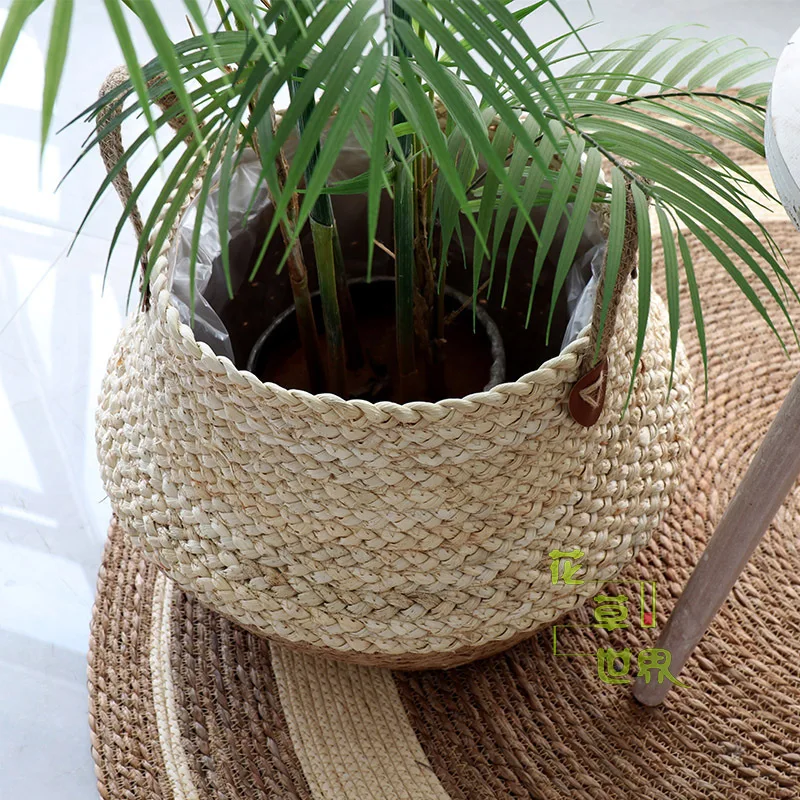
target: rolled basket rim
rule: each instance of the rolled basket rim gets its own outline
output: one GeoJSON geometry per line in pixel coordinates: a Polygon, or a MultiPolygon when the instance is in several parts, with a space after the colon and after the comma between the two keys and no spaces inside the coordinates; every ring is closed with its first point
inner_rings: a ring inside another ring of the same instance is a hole
{"type": "MultiPolygon", "coordinates": [[[[446,398],[436,401],[413,400],[402,404],[387,400],[375,402],[361,399],[345,399],[331,392],[314,394],[302,389],[291,389],[269,381],[263,381],[247,369],[237,367],[228,357],[217,355],[207,344],[197,341],[191,327],[180,321],[178,310],[173,303],[168,285],[169,253],[173,245],[175,233],[187,210],[194,200],[196,184],[189,198],[173,224],[172,229],[154,263],[150,278],[150,287],[155,303],[151,304],[150,312],[156,307],[166,317],[170,308],[177,319],[177,335],[184,339],[192,350],[200,350],[197,356],[198,366],[212,357],[221,369],[210,369],[217,374],[225,373],[236,382],[246,381],[259,397],[269,396],[299,401],[308,407],[320,411],[322,405],[346,408],[360,416],[365,415],[377,418],[387,415],[405,423],[442,418],[452,412],[470,413],[487,406],[492,407],[501,405],[504,397],[510,394],[528,394],[531,386],[552,384],[553,380],[546,377],[549,373],[576,368],[590,346],[591,321],[585,326],[574,340],[558,354],[515,380],[501,383],[488,390],[483,390],[460,397],[446,398]]],[[[166,204],[159,217],[162,222],[166,211],[166,204]]],[[[633,284],[634,280],[628,280],[627,290],[633,284]]],[[[151,249],[148,257],[153,260],[154,254],[151,249]]],[[[567,411],[566,419],[572,420],[567,411]]]]}
{"type": "MultiPolygon", "coordinates": [[[[507,381],[489,389],[469,394],[462,397],[446,398],[433,402],[420,400],[398,403],[386,400],[375,402],[359,399],[346,399],[329,392],[314,394],[302,389],[285,387],[270,381],[263,381],[247,369],[237,367],[228,357],[217,355],[207,344],[197,341],[190,326],[180,322],[179,335],[201,351],[197,361],[202,362],[204,356],[213,357],[223,368],[225,373],[245,379],[257,393],[267,392],[272,395],[288,395],[310,406],[317,405],[320,401],[334,405],[350,407],[362,412],[372,409],[395,416],[411,410],[425,416],[427,412],[435,414],[444,410],[458,410],[465,411],[476,405],[496,405],[495,401],[513,392],[514,388],[552,382],[544,380],[545,373],[555,370],[564,370],[576,365],[589,344],[590,323],[583,329],[577,338],[558,354],[544,362],[536,369],[528,372],[513,381],[507,381]]],[[[172,301],[170,291],[157,279],[152,283],[153,293],[158,299],[156,304],[160,310],[168,308],[178,312],[172,301]]]]}

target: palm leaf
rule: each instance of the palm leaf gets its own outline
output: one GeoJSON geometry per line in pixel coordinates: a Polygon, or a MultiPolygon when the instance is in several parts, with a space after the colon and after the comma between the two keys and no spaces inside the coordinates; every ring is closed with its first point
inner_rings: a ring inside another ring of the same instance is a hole
{"type": "Polygon", "coordinates": [[[2,78],[23,27],[27,20],[45,0],[12,0],[0,37],[0,79],[2,78]]]}
{"type": "MultiPolygon", "coordinates": [[[[132,117],[143,113],[148,125],[104,181],[88,210],[147,142],[172,135],[133,190],[126,214],[161,169],[161,160],[189,138],[146,220],[137,258],[152,243],[156,251],[166,242],[171,225],[192,194],[198,192],[192,255],[194,261],[203,213],[213,190],[219,189],[219,227],[228,231],[227,189],[245,151],[267,124],[281,90],[298,70],[308,70],[283,120],[266,140],[262,178],[275,184],[269,166],[287,143],[304,108],[317,99],[284,184],[275,197],[275,214],[264,248],[286,216],[292,196],[301,192],[301,217],[292,234],[296,239],[314,204],[325,194],[366,191],[368,237],[374,240],[381,197],[394,181],[409,179],[423,160],[432,162],[436,178],[429,230],[439,226],[444,245],[468,223],[476,231],[472,259],[474,291],[486,257],[490,258],[490,289],[504,232],[511,241],[504,285],[505,299],[516,249],[526,227],[539,242],[533,266],[533,290],[568,204],[573,203],[558,261],[550,309],[561,290],[593,200],[611,200],[611,223],[603,306],[614,282],[624,237],[628,186],[634,197],[639,238],[639,315],[635,364],[641,356],[649,300],[652,239],[646,207],[653,202],[664,244],[673,367],[679,317],[677,306],[678,264],[683,263],[701,348],[705,348],[704,325],[691,250],[681,224],[724,266],[760,314],[767,312],[754,287],[763,286],[791,324],[788,294],[800,299],[777,253],[776,244],[753,210],[771,194],[710,137],[718,137],[761,155],[767,84],[758,83],[733,91],[771,64],[760,50],[741,47],[737,39],[684,39],[675,27],[589,52],[557,1],[533,0],[520,9],[508,0],[397,0],[375,8],[371,0],[215,0],[222,22],[218,30],[209,30],[200,0],[183,1],[200,34],[172,44],[153,0],[103,0],[129,70],[131,79],[85,110],[96,125],[75,163],[132,117]],[[352,131],[372,157],[368,173],[327,186],[340,146],[352,131]],[[156,51],[156,58],[140,68],[122,5],[136,12],[156,51]],[[566,20],[568,30],[537,47],[528,32],[549,5],[566,20]],[[179,100],[174,108],[156,117],[149,105],[171,91],[179,100]],[[612,188],[606,191],[597,183],[601,158],[612,163],[612,188]],[[442,132],[431,99],[436,94],[447,108],[447,131],[442,132]],[[533,206],[548,205],[540,231],[531,224],[533,206]],[[305,190],[301,183],[318,150],[319,159],[305,190]],[[406,120],[392,125],[391,112],[400,111],[406,120]],[[494,138],[487,133],[490,121],[497,123],[494,138]],[[557,172],[550,167],[555,155],[562,165],[557,172]]],[[[68,46],[73,0],[54,0],[42,116],[43,142],[49,131],[68,46]]],[[[42,0],[12,0],[0,39],[0,77],[26,21],[42,0]]],[[[112,240],[113,249],[124,221],[122,217],[112,240]]],[[[222,261],[229,276],[227,250],[222,261]]]]}
{"type": "MultiPolygon", "coordinates": [[[[548,343],[557,301],[573,263],[582,237],[584,233],[588,217],[597,192],[597,184],[600,177],[602,165],[602,155],[595,149],[589,149],[586,154],[586,160],[582,167],[579,182],[579,186],[557,262],[551,298],[546,337],[548,343]]],[[[544,235],[538,248],[544,249],[544,235]]]]}
{"type": "MultiPolygon", "coordinates": [[[[272,223],[266,237],[264,251],[274,235],[291,199],[291,195],[297,190],[325,129],[330,124],[326,137],[342,136],[343,119],[339,113],[331,119],[334,109],[349,99],[351,81],[360,79],[360,74],[353,75],[365,45],[373,38],[378,26],[378,17],[373,15],[364,20],[352,19],[352,28],[344,32],[351,38],[339,48],[339,57],[331,71],[331,85],[335,88],[323,92],[305,125],[305,132],[298,145],[281,196],[275,199],[275,211],[272,223]]],[[[293,118],[296,125],[300,104],[308,101],[315,83],[315,63],[310,67],[296,95],[293,112],[284,115],[267,152],[263,157],[267,161],[272,161],[277,155],[279,148],[278,142],[285,141],[291,132],[287,128],[293,118]]],[[[321,182],[320,191],[328,179],[335,162],[328,159],[315,166],[314,174],[321,182]]],[[[307,187],[298,222],[298,228],[305,222],[316,198],[307,187]]],[[[257,106],[261,105],[271,90],[264,90],[260,95],[257,106]]],[[[258,117],[258,107],[251,116],[250,126],[258,117]]],[[[375,63],[375,57],[369,54],[370,63],[375,63]]],[[[372,53],[381,53],[373,48],[372,53]]],[[[350,127],[343,135],[350,132],[350,127]]]]}
{"type": "MultiPolygon", "coordinates": [[[[95,208],[121,171],[127,168],[131,160],[141,148],[151,141],[150,132],[145,130],[123,151],[113,168],[105,175],[75,233],[71,247],[73,246],[95,208]]],[[[133,193],[112,237],[112,251],[124,225],[140,195],[148,183],[157,173],[161,165],[161,159],[156,159],[148,168],[140,182],[134,188],[133,193]]],[[[177,132],[182,133],[183,137],[176,134],[163,148],[162,156],[167,157],[183,143],[183,138],[190,135],[191,129],[186,125],[177,132]]],[[[213,130],[220,118],[211,116],[219,110],[211,104],[198,112],[198,120],[201,124],[211,126],[209,130],[213,130]]],[[[181,109],[177,104],[154,121],[156,129],[161,129],[181,114],[181,109]]],[[[212,91],[217,87],[212,83],[208,86],[212,91]]]]}
{"type": "Polygon", "coordinates": [[[304,225],[325,186],[346,139],[352,129],[354,120],[361,112],[364,94],[369,90],[372,79],[380,63],[381,55],[379,51],[373,49],[364,59],[364,69],[354,77],[353,81],[348,85],[347,92],[322,146],[312,177],[305,189],[297,223],[298,231],[304,225]]]}
{"type": "Polygon", "coordinates": [[[631,189],[635,208],[638,236],[638,279],[637,334],[631,378],[628,393],[623,410],[623,415],[629,404],[635,386],[635,382],[642,356],[650,313],[652,278],[652,234],[648,198],[637,184],[632,184],[631,189]]]}
{"type": "MultiPolygon", "coordinates": [[[[156,139],[156,130],[150,105],[147,84],[136,51],[131,35],[118,0],[104,0],[107,13],[111,22],[125,60],[130,82],[137,94],[148,125],[148,129],[151,139],[156,139]]],[[[113,96],[108,98],[109,104],[114,98],[113,96]]],[[[121,125],[123,120],[119,120],[117,124],[121,125]]]]}
{"type": "MultiPolygon", "coordinates": [[[[498,202],[495,220],[491,257],[491,277],[493,278],[502,237],[515,204],[513,198],[507,193],[502,193],[498,202]]],[[[512,152],[508,173],[509,181],[514,185],[519,186],[523,184],[526,167],[530,159],[528,152],[523,146],[514,146],[512,152]]],[[[530,139],[536,140],[541,130],[539,124],[534,118],[529,116],[523,120],[523,124],[530,139]]],[[[529,207],[533,207],[534,191],[527,192],[523,186],[523,203],[528,195],[529,207]]],[[[539,162],[543,162],[543,155],[539,152],[539,162]]],[[[548,157],[552,159],[552,154],[548,157]]]]}
{"type": "Polygon", "coordinates": [[[41,131],[41,152],[42,158],[48,136],[66,57],[73,12],[73,0],[56,0],[52,21],[51,31],[45,68],[45,79],[43,93],[41,131]]]}
{"type": "MultiPolygon", "coordinates": [[[[371,280],[377,228],[379,216],[381,196],[384,188],[391,191],[391,186],[386,178],[385,172],[379,168],[386,149],[386,129],[389,123],[390,87],[385,70],[383,80],[378,90],[375,111],[372,117],[372,148],[370,154],[369,181],[368,188],[367,238],[368,250],[367,279],[371,280]]],[[[390,157],[389,162],[393,166],[393,161],[390,157]]]]}
{"type": "Polygon", "coordinates": [[[172,81],[172,88],[181,104],[183,112],[190,124],[193,135],[200,141],[201,137],[194,110],[185,86],[182,81],[180,62],[176,55],[171,41],[151,0],[137,0],[137,12],[144,24],[164,70],[172,81]]]}
{"type": "MultiPolygon", "coordinates": [[[[533,224],[529,220],[529,212],[536,204],[540,203],[540,193],[546,179],[553,175],[549,165],[557,151],[552,144],[550,137],[543,137],[537,150],[539,157],[538,161],[548,164],[547,170],[540,170],[537,163],[531,163],[524,183],[522,197],[522,207],[527,216],[516,215],[514,220],[511,233],[507,255],[505,281],[503,293],[503,304],[505,304],[515,255],[526,225],[537,240],[537,255],[541,248],[539,233],[533,224]]],[[[561,209],[554,207],[553,213],[561,214],[561,209]]],[[[552,128],[556,128],[558,123],[551,123],[552,128]]],[[[502,232],[497,229],[496,236],[500,236],[502,232]]],[[[531,294],[535,289],[535,285],[531,286],[531,294]]],[[[517,141],[515,148],[520,146],[517,141]]]]}
{"type": "MultiPolygon", "coordinates": [[[[497,196],[500,185],[500,180],[494,172],[487,171],[483,180],[482,195],[479,206],[477,223],[485,242],[490,240],[492,224],[496,223],[495,212],[497,208],[497,196]]],[[[503,122],[499,120],[492,141],[492,146],[497,155],[505,162],[512,145],[513,137],[511,129],[503,122]]],[[[480,271],[478,264],[482,264],[484,257],[476,242],[473,253],[473,275],[478,275],[480,271]]],[[[492,257],[489,278],[489,291],[493,282],[496,261],[492,257]]],[[[509,171],[509,181],[513,183],[513,179],[509,171]]],[[[488,113],[494,118],[493,108],[488,113]]],[[[520,168],[520,179],[523,172],[520,168]]]]}
{"type": "MultiPolygon", "coordinates": [[[[577,176],[586,143],[579,136],[570,136],[567,150],[557,176],[554,192],[548,205],[546,215],[540,231],[534,262],[526,321],[527,326],[532,312],[535,292],[545,260],[552,246],[562,215],[561,207],[565,207],[568,196],[577,181],[577,176]]],[[[589,209],[586,204],[584,210],[584,228],[589,209]]],[[[593,196],[596,185],[596,179],[591,190],[593,196]]],[[[551,312],[556,306],[552,303],[551,312]]],[[[576,211],[573,206],[573,216],[576,211]]]]}
{"type": "Polygon", "coordinates": [[[704,229],[699,225],[688,215],[680,215],[682,220],[694,235],[725,269],[735,282],[770,328],[786,353],[786,346],[769,313],[758,296],[744,276],[731,259],[704,229]]]}
{"type": "Polygon", "coordinates": [[[708,378],[708,356],[704,322],[699,292],[691,251],[685,236],[678,230],[678,237],[680,252],[690,296],[695,324],[699,342],[704,373],[704,382],[707,396],[708,378]]]}
{"type": "MultiPolygon", "coordinates": [[[[460,232],[461,211],[470,220],[474,218],[474,211],[470,205],[468,193],[459,191],[466,186],[470,186],[478,166],[478,159],[470,141],[466,137],[461,127],[454,124],[447,138],[448,156],[456,166],[458,181],[455,190],[447,179],[437,181],[434,195],[433,214],[440,224],[440,285],[443,285],[444,278],[448,263],[448,255],[453,235],[456,231],[460,232]]],[[[479,219],[475,224],[482,234],[475,242],[475,259],[482,259],[485,252],[486,232],[479,219]]],[[[463,259],[466,266],[466,253],[463,259]]]]}

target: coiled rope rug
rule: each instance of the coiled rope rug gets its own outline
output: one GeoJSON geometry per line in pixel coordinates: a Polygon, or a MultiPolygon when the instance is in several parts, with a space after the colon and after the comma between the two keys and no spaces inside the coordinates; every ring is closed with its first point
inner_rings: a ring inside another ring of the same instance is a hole
{"type": "MultiPolygon", "coordinates": [[[[607,684],[598,676],[597,649],[604,646],[636,653],[654,644],[658,632],[639,611],[639,579],[655,582],[657,627],[662,625],[800,366],[797,347],[789,360],[722,268],[696,253],[709,342],[711,385],[705,404],[699,391],[696,442],[683,485],[649,547],[640,553],[617,584],[601,588],[607,596],[625,595],[631,626],[611,631],[593,627],[592,607],[569,615],[555,633],[558,652],[586,655],[554,655],[550,630],[497,657],[445,672],[400,673],[346,665],[290,651],[249,634],[190,599],[143,560],[113,525],[100,574],[89,657],[90,719],[99,790],[105,799],[217,800],[283,798],[318,800],[472,800],[479,798],[800,798],[800,490],[792,494],[680,679],[688,688],[675,687],[662,709],[643,709],[631,699],[629,684],[607,684]]],[[[778,215],[770,226],[800,282],[800,235],[778,215]]],[[[685,298],[686,341],[699,386],[703,383],[699,349],[687,330],[691,307],[685,298]]]]}

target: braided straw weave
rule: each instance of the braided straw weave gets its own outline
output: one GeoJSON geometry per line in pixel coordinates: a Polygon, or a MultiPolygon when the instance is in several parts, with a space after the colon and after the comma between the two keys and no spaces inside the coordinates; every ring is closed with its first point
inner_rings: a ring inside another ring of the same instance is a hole
{"type": "Polygon", "coordinates": [[[97,415],[97,441],[102,477],[121,526],[139,548],[183,589],[249,630],[300,648],[326,652],[339,658],[394,667],[449,666],[503,649],[584,602],[596,580],[611,580],[648,541],[678,483],[691,429],[689,369],[681,348],[669,397],[670,349],[664,306],[654,297],[642,364],[628,410],[622,415],[632,367],[636,332],[636,285],[628,276],[636,258],[629,234],[613,339],[606,339],[608,376],[605,406],[597,424],[584,428],[569,417],[567,398],[595,351],[589,329],[559,356],[516,381],[465,398],[403,405],[353,401],[265,384],[196,341],[169,297],[166,250],[155,256],[150,303],[128,322],[110,360],[97,415]],[[555,549],[585,551],[586,585],[552,585],[549,552],[555,549]]]}

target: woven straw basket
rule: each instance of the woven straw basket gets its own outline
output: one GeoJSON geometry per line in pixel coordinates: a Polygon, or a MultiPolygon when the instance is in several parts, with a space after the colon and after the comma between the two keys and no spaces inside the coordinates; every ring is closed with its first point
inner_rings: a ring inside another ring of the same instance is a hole
{"type": "MultiPolygon", "coordinates": [[[[687,360],[680,346],[671,394],[669,333],[662,302],[654,296],[641,368],[628,409],[623,416],[636,339],[635,225],[630,223],[621,267],[597,367],[591,367],[597,336],[596,321],[571,345],[536,371],[486,392],[435,403],[373,403],[286,389],[260,380],[216,355],[180,319],[169,292],[166,251],[155,255],[148,303],[126,324],[110,360],[97,414],[97,443],[102,476],[119,524],[141,550],[183,589],[245,628],[292,646],[362,663],[407,668],[453,666],[506,648],[594,596],[648,541],[676,488],[691,431],[691,391],[687,360]],[[583,550],[581,585],[552,584],[550,551],[583,550]]],[[[116,161],[122,144],[110,142],[103,151],[107,164],[116,161]]],[[[130,189],[124,172],[115,183],[124,197],[130,189]]]]}

